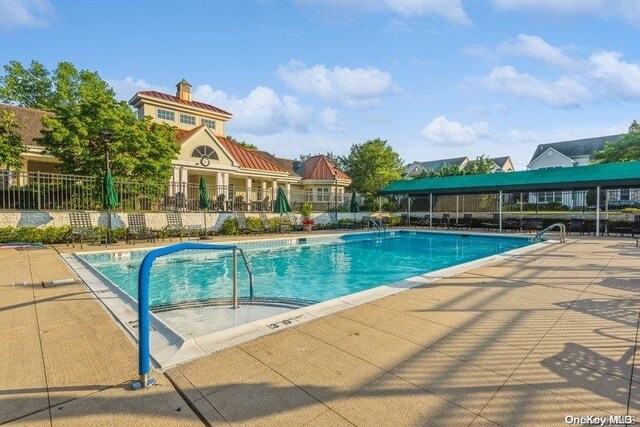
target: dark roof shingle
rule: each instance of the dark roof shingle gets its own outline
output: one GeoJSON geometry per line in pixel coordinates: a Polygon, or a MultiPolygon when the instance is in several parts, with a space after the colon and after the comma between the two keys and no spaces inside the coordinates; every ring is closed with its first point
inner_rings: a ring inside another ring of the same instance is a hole
{"type": "Polygon", "coordinates": [[[3,104],[0,104],[0,111],[9,111],[15,115],[15,121],[19,128],[17,132],[21,135],[23,144],[30,145],[39,146],[37,139],[41,137],[43,128],[42,119],[45,116],[54,117],[53,113],[41,110],[34,109],[3,104]]]}
{"type": "Polygon", "coordinates": [[[570,158],[588,155],[590,160],[592,159],[595,152],[603,149],[606,142],[614,142],[620,139],[622,134],[614,135],[566,141],[544,144],[539,144],[534,153],[529,163],[531,163],[548,149],[551,148],[570,158]]]}

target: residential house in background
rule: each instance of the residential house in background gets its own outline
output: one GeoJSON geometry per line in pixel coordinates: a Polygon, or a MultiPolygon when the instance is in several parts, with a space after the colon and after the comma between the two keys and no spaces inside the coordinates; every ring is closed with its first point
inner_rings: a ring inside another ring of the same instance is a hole
{"type": "MultiPolygon", "coordinates": [[[[409,179],[414,177],[427,170],[432,170],[436,171],[442,168],[445,164],[451,166],[457,166],[462,170],[471,165],[476,160],[472,160],[467,156],[462,157],[419,162],[417,161],[412,163],[408,166],[404,176],[405,179],[409,179]]],[[[494,162],[494,167],[492,172],[510,172],[514,170],[514,166],[509,155],[504,157],[491,158],[494,162]]]]}
{"type": "Polygon", "coordinates": [[[22,154],[23,171],[49,173],[54,173],[58,171],[56,165],[60,163],[59,160],[52,156],[44,153],[44,149],[38,142],[43,128],[42,119],[45,116],[50,116],[53,114],[40,110],[8,105],[0,104],[0,115],[5,111],[13,114],[16,123],[18,127],[17,131],[21,135],[22,141],[26,149],[22,154]]]}
{"type": "Polygon", "coordinates": [[[324,156],[315,156],[302,163],[289,159],[279,158],[264,151],[248,149],[225,137],[225,123],[233,117],[230,113],[212,105],[192,100],[190,84],[183,79],[176,85],[177,91],[175,96],[155,91],[142,91],[135,94],[129,102],[141,118],[149,115],[153,120],[174,126],[181,150],[173,164],[173,174],[168,194],[177,199],[197,200],[199,176],[204,176],[208,185],[216,190],[210,196],[218,202],[218,206],[227,210],[250,210],[272,202],[279,187],[284,189],[291,203],[295,205],[307,201],[313,202],[315,209],[326,209],[336,203],[344,203],[344,189],[352,182],[347,174],[335,166],[324,156]]]}
{"type": "MultiPolygon", "coordinates": [[[[593,159],[595,152],[602,150],[607,142],[615,142],[619,140],[622,134],[543,144],[538,145],[527,167],[530,170],[554,168],[575,167],[589,164],[593,159]]],[[[586,191],[573,191],[569,192],[553,191],[551,192],[533,193],[529,194],[529,203],[543,204],[548,203],[559,203],[570,208],[576,208],[587,207],[591,202],[587,200],[586,191]]],[[[630,192],[629,188],[615,191],[609,191],[609,200],[630,200],[630,192]]]]}
{"type": "MultiPolygon", "coordinates": [[[[192,100],[190,84],[183,79],[177,85],[176,96],[155,91],[141,91],[135,94],[128,103],[136,110],[140,119],[148,115],[155,121],[168,124],[175,128],[176,138],[182,149],[172,163],[172,176],[167,188],[167,195],[170,200],[170,207],[196,209],[199,196],[198,186],[201,175],[206,180],[214,206],[220,210],[269,210],[278,188],[283,188],[293,208],[305,201],[312,202],[315,210],[324,210],[345,202],[345,188],[351,184],[349,176],[330,162],[324,155],[315,156],[303,162],[277,157],[264,151],[248,149],[225,137],[225,123],[232,119],[232,114],[212,105],[192,100]]],[[[0,110],[8,110],[14,113],[23,142],[28,149],[23,155],[23,167],[21,172],[38,172],[55,173],[58,159],[44,153],[44,148],[37,142],[42,130],[42,116],[51,114],[43,111],[0,104],[0,110]]],[[[13,172],[2,174],[14,185],[27,184],[13,177],[13,172]]]]}

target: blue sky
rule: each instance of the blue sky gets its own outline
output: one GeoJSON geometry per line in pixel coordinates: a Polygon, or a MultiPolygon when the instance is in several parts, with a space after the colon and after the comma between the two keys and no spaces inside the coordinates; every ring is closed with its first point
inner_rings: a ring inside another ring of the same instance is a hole
{"type": "Polygon", "coordinates": [[[235,114],[226,131],[278,155],[291,157],[330,150],[345,155],[351,144],[378,137],[388,140],[406,162],[469,155],[512,156],[518,169],[524,169],[537,143],[621,133],[640,115],[640,1],[634,0],[331,0],[146,1],[0,0],[0,63],[37,60],[52,68],[60,61],[70,61],[79,67],[96,71],[113,86],[120,98],[128,99],[138,90],[155,89],[173,93],[175,84],[184,77],[193,85],[194,99],[214,104],[235,114]]]}

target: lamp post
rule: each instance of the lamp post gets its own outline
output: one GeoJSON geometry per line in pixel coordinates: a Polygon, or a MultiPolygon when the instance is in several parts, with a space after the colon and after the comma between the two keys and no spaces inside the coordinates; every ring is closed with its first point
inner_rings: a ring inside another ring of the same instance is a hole
{"type": "Polygon", "coordinates": [[[338,212],[338,182],[337,171],[334,171],[334,176],[335,190],[334,194],[335,204],[336,220],[337,222],[338,212]]]}

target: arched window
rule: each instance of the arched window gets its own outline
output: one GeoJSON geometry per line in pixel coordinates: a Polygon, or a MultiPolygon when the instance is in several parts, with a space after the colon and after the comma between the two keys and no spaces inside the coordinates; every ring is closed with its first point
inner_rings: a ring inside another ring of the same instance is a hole
{"type": "Polygon", "coordinates": [[[201,158],[205,157],[209,159],[218,160],[218,156],[216,152],[212,148],[208,146],[203,145],[197,147],[192,151],[191,156],[192,157],[197,158],[201,158]]]}

